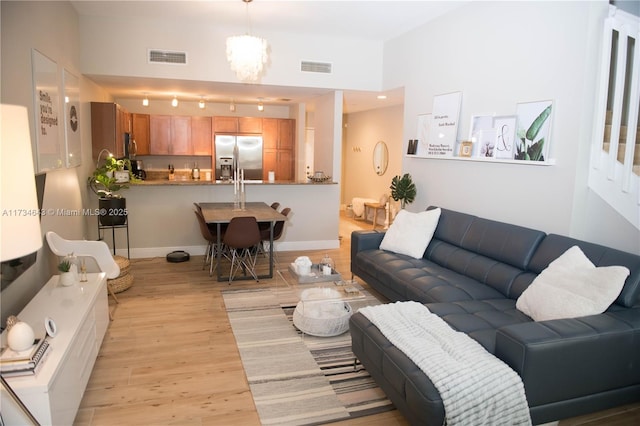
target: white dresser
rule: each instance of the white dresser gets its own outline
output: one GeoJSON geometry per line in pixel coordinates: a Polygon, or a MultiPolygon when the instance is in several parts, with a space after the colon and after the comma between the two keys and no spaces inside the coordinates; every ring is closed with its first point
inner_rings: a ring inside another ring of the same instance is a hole
{"type": "MultiPolygon", "coordinates": [[[[41,425],[71,425],[75,417],[109,323],[109,316],[105,273],[88,274],[88,282],[75,284],[69,287],[59,286],[57,275],[53,277],[17,316],[22,321],[29,323],[34,330],[37,337],[45,335],[44,320],[48,317],[53,319],[57,327],[57,334],[50,341],[50,351],[37,375],[33,376],[5,378],[9,384],[41,425]]],[[[5,332],[1,341],[6,342],[5,332]]]]}

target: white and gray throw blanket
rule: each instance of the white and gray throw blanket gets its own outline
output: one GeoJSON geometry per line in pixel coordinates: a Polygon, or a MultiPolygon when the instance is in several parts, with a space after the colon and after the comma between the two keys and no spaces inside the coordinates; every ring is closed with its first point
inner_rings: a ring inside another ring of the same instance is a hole
{"type": "Polygon", "coordinates": [[[358,310],[364,315],[384,334],[387,339],[403,352],[431,379],[441,396],[445,409],[447,425],[530,425],[531,421],[523,384],[518,374],[503,362],[488,352],[477,342],[464,333],[453,330],[444,320],[432,313],[422,304],[415,302],[398,302],[389,304],[366,307],[358,310]]]}

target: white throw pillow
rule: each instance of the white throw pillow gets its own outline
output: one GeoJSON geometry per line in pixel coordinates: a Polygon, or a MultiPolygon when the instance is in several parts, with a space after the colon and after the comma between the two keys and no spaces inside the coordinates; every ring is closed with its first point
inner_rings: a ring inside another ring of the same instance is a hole
{"type": "Polygon", "coordinates": [[[440,208],[417,213],[409,212],[405,210],[401,210],[397,215],[387,231],[380,245],[380,249],[391,251],[396,253],[403,254],[419,259],[422,258],[427,247],[432,238],[438,223],[441,212],[440,208]]]}
{"type": "Polygon", "coordinates": [[[537,321],[566,318],[572,318],[603,313],[613,303],[622,290],[625,281],[630,272],[628,268],[621,266],[595,267],[578,246],[573,246],[552,262],[534,280],[518,299],[516,305],[517,309],[537,321]]]}

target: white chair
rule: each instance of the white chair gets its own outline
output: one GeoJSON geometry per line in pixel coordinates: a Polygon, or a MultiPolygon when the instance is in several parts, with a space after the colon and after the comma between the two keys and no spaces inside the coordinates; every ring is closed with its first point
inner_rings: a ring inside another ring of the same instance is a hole
{"type": "MultiPolygon", "coordinates": [[[[90,257],[95,260],[100,270],[105,273],[108,279],[115,279],[119,277],[120,273],[120,268],[112,256],[108,245],[103,241],[71,240],[67,240],[61,237],[53,231],[46,232],[46,239],[51,250],[56,256],[63,257],[72,253],[78,257],[90,257]]],[[[118,304],[119,302],[111,287],[107,285],[108,292],[118,304]]],[[[109,318],[113,319],[111,313],[109,318]]]]}

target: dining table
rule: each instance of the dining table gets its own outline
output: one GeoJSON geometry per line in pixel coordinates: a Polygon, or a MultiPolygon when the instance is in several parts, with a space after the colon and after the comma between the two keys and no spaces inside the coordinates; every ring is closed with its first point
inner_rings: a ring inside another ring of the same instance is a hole
{"type": "MultiPolygon", "coordinates": [[[[258,223],[270,223],[269,255],[269,270],[268,274],[258,275],[258,278],[272,278],[274,269],[273,252],[273,235],[275,223],[281,221],[287,220],[287,217],[283,215],[264,202],[246,202],[243,207],[237,203],[229,202],[199,202],[204,219],[207,224],[215,224],[217,229],[217,243],[219,248],[221,244],[222,226],[229,223],[233,218],[250,216],[255,217],[258,223]]],[[[216,260],[218,267],[216,268],[218,281],[228,280],[228,277],[223,277],[219,266],[221,261],[221,253],[219,249],[216,260]]],[[[248,280],[251,276],[241,277],[248,280]]]]}

